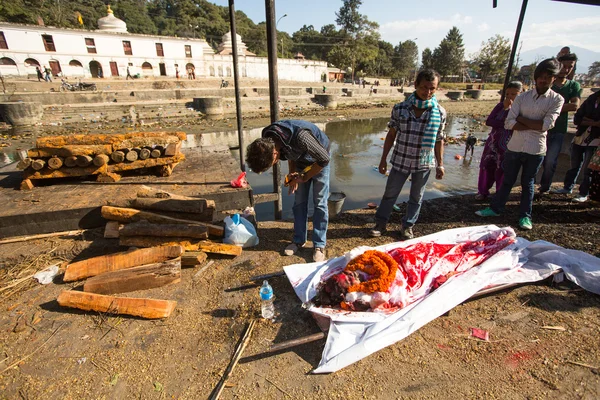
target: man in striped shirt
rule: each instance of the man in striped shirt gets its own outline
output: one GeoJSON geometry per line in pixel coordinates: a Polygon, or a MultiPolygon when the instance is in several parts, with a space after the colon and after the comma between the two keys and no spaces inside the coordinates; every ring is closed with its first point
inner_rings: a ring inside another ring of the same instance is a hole
{"type": "Polygon", "coordinates": [[[371,236],[378,237],[385,231],[394,205],[406,181],[411,178],[410,194],[406,214],[402,220],[401,239],[405,240],[413,238],[412,228],[418,218],[426,185],[432,169],[436,169],[436,179],[442,179],[444,175],[443,153],[444,128],[446,121],[446,110],[438,104],[434,94],[438,87],[440,76],[435,70],[426,69],[419,72],[415,82],[415,92],[408,97],[405,101],[394,106],[378,170],[382,175],[387,173],[387,157],[390,150],[394,147],[391,159],[392,168],[389,174],[383,196],[375,216],[376,225],[370,232],[371,236]]]}
{"type": "Polygon", "coordinates": [[[521,195],[519,217],[519,226],[523,229],[532,230],[532,205],[534,194],[534,180],[546,153],[546,141],[547,131],[553,127],[561,111],[564,101],[563,97],[550,89],[562,67],[556,59],[546,59],[537,66],[534,72],[535,88],[517,96],[510,110],[505,122],[505,129],[513,129],[513,134],[507,146],[507,151],[503,162],[504,178],[503,184],[490,203],[490,207],[476,212],[477,215],[485,217],[499,216],[503,211],[520,170],[522,191],[521,195]]]}

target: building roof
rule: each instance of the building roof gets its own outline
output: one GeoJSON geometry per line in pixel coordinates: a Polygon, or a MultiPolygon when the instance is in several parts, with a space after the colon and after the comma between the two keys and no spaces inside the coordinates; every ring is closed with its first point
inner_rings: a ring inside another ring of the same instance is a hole
{"type": "Polygon", "coordinates": [[[98,31],[109,32],[127,33],[127,28],[126,23],[122,20],[114,16],[114,14],[109,5],[107,7],[107,16],[101,18],[97,20],[98,26],[99,27],[98,31]]]}

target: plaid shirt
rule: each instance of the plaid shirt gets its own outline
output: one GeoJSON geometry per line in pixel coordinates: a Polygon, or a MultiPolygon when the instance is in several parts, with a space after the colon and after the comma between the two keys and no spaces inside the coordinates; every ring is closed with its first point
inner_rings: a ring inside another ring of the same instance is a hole
{"type": "MultiPolygon", "coordinates": [[[[394,106],[388,128],[396,130],[395,144],[390,162],[395,169],[404,173],[411,173],[419,171],[423,171],[436,167],[436,162],[432,149],[431,156],[426,160],[420,160],[422,139],[431,113],[431,109],[426,109],[423,113],[420,118],[416,117],[411,105],[405,101],[394,106]]],[[[444,139],[444,129],[447,117],[447,111],[439,104],[440,119],[441,120],[436,139],[436,143],[444,139]]]]}

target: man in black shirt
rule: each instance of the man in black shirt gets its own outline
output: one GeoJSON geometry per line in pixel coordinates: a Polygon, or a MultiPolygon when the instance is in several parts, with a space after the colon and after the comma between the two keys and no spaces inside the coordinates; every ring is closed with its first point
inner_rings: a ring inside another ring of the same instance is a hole
{"type": "Polygon", "coordinates": [[[253,172],[260,173],[266,171],[280,160],[287,160],[290,172],[286,178],[285,185],[289,187],[289,193],[295,193],[295,199],[293,208],[294,220],[294,236],[292,242],[284,251],[284,255],[292,255],[305,245],[307,239],[308,205],[309,191],[312,184],[314,209],[313,218],[313,232],[312,237],[314,249],[313,260],[319,262],[325,260],[324,250],[326,243],[326,235],[328,223],[329,169],[330,156],[329,152],[330,144],[329,138],[315,125],[309,122],[300,120],[280,120],[266,127],[262,132],[262,137],[256,140],[247,147],[246,162],[253,172]]]}

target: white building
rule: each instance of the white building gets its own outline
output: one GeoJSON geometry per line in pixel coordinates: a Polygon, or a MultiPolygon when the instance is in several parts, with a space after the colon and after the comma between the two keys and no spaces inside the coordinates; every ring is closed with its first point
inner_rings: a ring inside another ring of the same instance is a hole
{"type": "MultiPolygon", "coordinates": [[[[181,78],[186,77],[189,69],[194,71],[196,78],[207,77],[233,77],[233,65],[231,52],[232,42],[231,33],[225,34],[217,55],[204,39],[196,39],[127,33],[126,22],[115,17],[109,5],[107,16],[98,20],[99,29],[93,31],[8,23],[0,22],[0,73],[4,76],[36,76],[36,67],[51,67],[54,76],[81,77],[126,77],[128,68],[131,75],[175,77],[178,70],[181,78]]],[[[314,82],[321,80],[322,74],[327,72],[327,62],[280,59],[278,63],[278,74],[280,79],[314,82]]],[[[238,51],[238,66],[241,77],[268,79],[268,58],[258,57],[248,51],[240,36],[236,35],[238,51]]]]}

